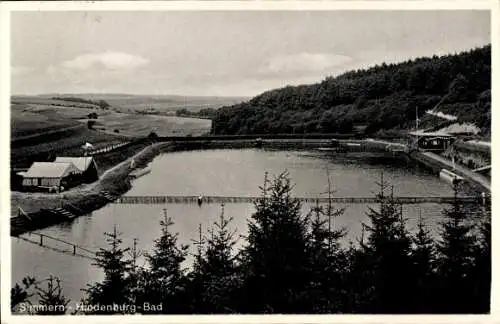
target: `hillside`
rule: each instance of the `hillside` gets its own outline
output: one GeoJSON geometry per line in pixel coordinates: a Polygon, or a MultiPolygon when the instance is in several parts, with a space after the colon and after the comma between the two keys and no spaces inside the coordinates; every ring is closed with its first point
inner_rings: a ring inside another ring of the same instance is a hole
{"type": "Polygon", "coordinates": [[[46,94],[34,96],[13,96],[11,101],[18,102],[40,100],[53,100],[53,98],[64,99],[74,104],[76,98],[81,99],[80,103],[88,102],[87,103],[103,101],[109,104],[113,110],[124,112],[131,112],[166,113],[171,112],[175,115],[175,111],[179,109],[186,109],[192,112],[195,112],[205,108],[219,108],[224,106],[237,104],[249,98],[231,97],[186,96],[172,95],[141,95],[119,94],[105,94],[83,93],[80,94],[46,94]]]}
{"type": "Polygon", "coordinates": [[[383,64],[364,70],[351,71],[336,77],[328,77],[322,82],[310,85],[292,86],[265,92],[244,103],[224,107],[218,110],[213,119],[212,133],[217,134],[307,133],[347,133],[352,131],[354,125],[367,125],[366,132],[370,134],[389,130],[397,132],[414,128],[417,108],[420,121],[420,127],[425,128],[437,127],[444,122],[449,125],[449,120],[439,117],[440,113],[457,117],[456,122],[464,122],[473,123],[480,128],[483,134],[489,135],[491,131],[491,45],[456,54],[438,57],[420,58],[396,64],[383,64]]]}
{"type": "Polygon", "coordinates": [[[15,168],[22,168],[29,167],[33,161],[47,161],[58,155],[78,155],[83,153],[81,147],[86,142],[90,142],[97,148],[130,141],[135,138],[148,136],[152,130],[160,136],[175,135],[190,135],[194,136],[208,133],[211,126],[211,121],[206,119],[184,118],[173,116],[161,116],[132,113],[124,113],[102,108],[85,102],[76,101],[77,96],[71,100],[55,100],[50,97],[40,97],[16,97],[12,98],[10,109],[10,145],[11,165],[15,168]],[[89,114],[96,114],[92,120],[92,125],[89,129],[89,114]]]}

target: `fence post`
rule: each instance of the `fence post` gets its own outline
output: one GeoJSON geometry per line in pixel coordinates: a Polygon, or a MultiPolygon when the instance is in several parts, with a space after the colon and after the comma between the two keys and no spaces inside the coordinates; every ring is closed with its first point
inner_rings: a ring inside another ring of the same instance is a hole
{"type": "Polygon", "coordinates": [[[73,245],[73,255],[76,255],[76,245],[73,245]]]}
{"type": "Polygon", "coordinates": [[[43,234],[40,234],[40,246],[43,246],[43,234]]]}

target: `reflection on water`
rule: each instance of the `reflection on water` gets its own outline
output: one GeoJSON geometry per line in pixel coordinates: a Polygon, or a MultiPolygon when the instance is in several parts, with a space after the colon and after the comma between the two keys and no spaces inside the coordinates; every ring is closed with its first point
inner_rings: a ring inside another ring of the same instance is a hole
{"type": "MultiPolygon", "coordinates": [[[[416,169],[410,165],[382,157],[371,157],[365,154],[333,155],[316,152],[295,152],[248,150],[214,150],[165,154],[156,158],[151,164],[152,172],[136,180],[128,195],[210,195],[253,196],[259,194],[258,186],[262,184],[265,170],[274,175],[287,169],[295,184],[294,193],[298,196],[315,196],[329,188],[325,169],[327,165],[337,196],[371,196],[378,191],[376,183],[382,170],[387,181],[395,186],[395,195],[433,196],[451,196],[451,188],[432,175],[416,169]]],[[[153,240],[160,236],[159,220],[163,218],[163,208],[167,208],[168,213],[175,223],[172,229],[179,233],[179,241],[183,244],[192,244],[191,239],[196,238],[199,223],[205,232],[207,226],[217,219],[221,211],[220,205],[215,204],[191,205],[177,204],[167,205],[115,205],[111,204],[86,216],[76,219],[72,222],[52,227],[39,231],[96,251],[106,243],[102,232],[111,232],[115,223],[122,235],[124,245],[131,246],[134,238],[138,238],[138,248],[144,251],[151,250],[153,240]]],[[[41,279],[52,274],[62,279],[65,295],[77,302],[82,295],[81,290],[89,282],[102,280],[102,273],[93,266],[90,260],[64,255],[12,237],[12,282],[19,282],[25,275],[35,275],[41,279]]],[[[335,220],[335,226],[344,226],[349,230],[345,242],[358,240],[361,230],[361,222],[365,222],[368,205],[357,204],[346,206],[346,213],[335,220]]],[[[435,235],[443,206],[432,204],[403,206],[409,229],[414,230],[420,210],[431,230],[435,235]]],[[[254,209],[251,204],[226,204],[225,215],[234,217],[232,228],[243,236],[247,230],[247,223],[254,209]]],[[[303,213],[309,211],[310,205],[303,205],[303,213]]],[[[241,238],[236,246],[241,247],[244,242],[241,238]]],[[[192,261],[191,255],[185,266],[192,261]]]]}

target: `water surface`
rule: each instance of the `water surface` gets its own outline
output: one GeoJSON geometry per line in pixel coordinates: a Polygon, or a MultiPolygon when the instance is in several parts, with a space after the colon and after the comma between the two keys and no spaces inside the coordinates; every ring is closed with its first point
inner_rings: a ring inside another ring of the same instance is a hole
{"type": "MultiPolygon", "coordinates": [[[[327,168],[336,197],[371,197],[378,191],[377,183],[383,170],[384,178],[393,185],[395,195],[422,196],[450,196],[452,191],[449,185],[440,181],[437,177],[408,163],[395,160],[389,157],[375,156],[364,153],[333,154],[316,151],[272,151],[249,149],[245,150],[222,150],[188,151],[165,154],[154,159],[150,165],[152,172],[134,181],[132,189],[125,195],[193,195],[258,196],[266,170],[271,177],[287,169],[295,185],[293,192],[296,196],[315,197],[328,190],[327,168]]],[[[194,204],[150,205],[129,205],[111,204],[86,216],[75,219],[71,224],[62,224],[39,231],[95,250],[106,243],[102,232],[112,232],[115,223],[122,235],[124,245],[131,246],[134,238],[139,238],[138,247],[143,251],[152,250],[153,240],[160,236],[159,222],[164,216],[164,208],[175,223],[171,229],[179,234],[179,243],[192,245],[192,239],[198,238],[198,225],[202,224],[203,233],[217,219],[223,209],[217,204],[204,204],[200,207],[194,204]]],[[[25,275],[34,275],[40,279],[52,274],[62,279],[65,295],[77,302],[82,295],[81,290],[88,282],[102,280],[102,273],[86,259],[65,255],[12,237],[12,282],[19,282],[25,275]]],[[[367,205],[358,204],[346,206],[345,214],[335,220],[334,226],[344,226],[349,230],[344,242],[358,241],[361,231],[361,222],[366,222],[367,205]]],[[[408,227],[414,231],[419,213],[423,216],[435,235],[443,206],[433,204],[405,205],[405,215],[408,219],[408,227]]],[[[246,233],[248,220],[254,210],[252,204],[227,204],[224,208],[225,215],[233,218],[231,225],[241,235],[246,233]]],[[[303,205],[303,213],[307,212],[311,206],[303,205]]],[[[239,239],[238,246],[244,245],[244,239],[239,239]]],[[[142,256],[140,263],[145,262],[142,256]]]]}

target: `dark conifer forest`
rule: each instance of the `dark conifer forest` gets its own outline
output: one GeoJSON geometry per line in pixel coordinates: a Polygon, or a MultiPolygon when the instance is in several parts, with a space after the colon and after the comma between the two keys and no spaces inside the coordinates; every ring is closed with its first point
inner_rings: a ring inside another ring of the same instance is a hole
{"type": "Polygon", "coordinates": [[[395,132],[415,126],[415,110],[423,120],[422,126],[435,127],[437,122],[426,116],[426,111],[435,108],[440,112],[458,117],[458,122],[470,122],[478,126],[485,135],[490,134],[491,112],[491,45],[456,54],[416,59],[397,64],[381,64],[365,70],[351,71],[335,77],[329,77],[319,83],[310,85],[292,86],[265,92],[244,103],[220,108],[213,118],[212,134],[241,134],[294,133],[351,133],[354,125],[365,125],[367,134],[375,134],[389,130],[395,132]]]}
{"type": "MultiPolygon", "coordinates": [[[[83,302],[88,305],[133,305],[129,308],[86,310],[84,314],[321,314],[460,314],[467,313],[484,314],[490,312],[491,255],[490,206],[463,205],[458,198],[449,206],[443,206],[443,221],[440,226],[438,237],[432,237],[425,223],[426,215],[421,215],[416,231],[409,231],[403,210],[394,199],[389,184],[381,179],[379,185],[378,204],[367,210],[363,235],[349,245],[341,243],[348,229],[335,227],[334,219],[344,212],[331,204],[316,205],[306,214],[301,213],[301,203],[290,195],[293,185],[287,173],[283,173],[271,179],[266,175],[260,196],[254,204],[255,211],[248,222],[248,229],[242,249],[235,249],[234,245],[239,233],[232,227],[231,218],[239,215],[226,215],[222,206],[219,219],[197,238],[194,263],[186,270],[182,265],[187,256],[187,246],[179,245],[177,234],[171,231],[172,221],[165,212],[160,223],[162,235],[154,240],[153,250],[146,253],[146,266],[138,266],[136,249],[122,246],[119,229],[106,234],[108,246],[101,249],[95,263],[105,274],[103,282],[90,283],[84,292],[83,302]],[[145,304],[158,306],[153,310],[144,308],[145,304]],[[472,219],[471,209],[476,211],[472,219]]],[[[64,290],[57,278],[39,281],[34,278],[28,278],[11,289],[11,303],[13,312],[36,292],[42,305],[68,305],[69,301],[64,296],[64,290]]],[[[41,314],[61,314],[66,313],[58,308],[41,314]]]]}

